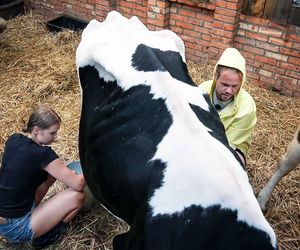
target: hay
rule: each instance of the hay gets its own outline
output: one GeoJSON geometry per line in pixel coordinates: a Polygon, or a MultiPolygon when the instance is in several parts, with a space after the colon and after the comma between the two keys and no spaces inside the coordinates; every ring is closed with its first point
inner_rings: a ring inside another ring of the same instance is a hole
{"type": "MultiPolygon", "coordinates": [[[[47,32],[45,26],[43,18],[35,13],[27,13],[27,14],[8,21],[7,29],[0,36],[0,69],[2,73],[0,77],[0,155],[3,151],[3,145],[8,136],[13,133],[21,130],[32,108],[39,104],[47,104],[54,108],[61,115],[63,122],[59,135],[59,140],[52,146],[65,162],[78,159],[77,137],[80,112],[80,92],[78,84],[75,63],[75,51],[80,40],[80,34],[68,31],[55,34],[47,32]]],[[[247,170],[255,192],[259,191],[271,176],[279,159],[283,154],[297,127],[300,122],[300,100],[282,96],[264,89],[248,84],[244,87],[253,95],[257,105],[258,123],[254,135],[254,140],[247,158],[248,165],[247,170]]],[[[291,250],[300,249],[300,178],[298,169],[283,179],[277,187],[268,205],[266,216],[277,234],[280,246],[284,250],[291,250]]],[[[49,249],[111,249],[111,239],[115,234],[126,231],[127,226],[110,215],[98,204],[93,211],[77,216],[66,236],[49,249]]],[[[189,62],[189,70],[194,81],[198,83],[210,78],[213,67],[207,64],[201,65],[189,62]]],[[[29,245],[19,246],[13,246],[6,244],[4,239],[0,239],[0,249],[30,249],[29,245]]],[[[58,182],[50,192],[50,196],[64,187],[58,182]]]]}

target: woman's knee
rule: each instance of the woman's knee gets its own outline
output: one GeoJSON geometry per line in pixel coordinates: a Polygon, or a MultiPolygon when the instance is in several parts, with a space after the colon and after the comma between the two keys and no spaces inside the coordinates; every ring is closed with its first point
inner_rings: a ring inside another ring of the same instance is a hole
{"type": "Polygon", "coordinates": [[[85,194],[84,192],[80,192],[72,190],[71,192],[72,192],[71,194],[72,198],[71,198],[74,203],[76,207],[81,208],[83,206],[85,199],[85,194]]]}

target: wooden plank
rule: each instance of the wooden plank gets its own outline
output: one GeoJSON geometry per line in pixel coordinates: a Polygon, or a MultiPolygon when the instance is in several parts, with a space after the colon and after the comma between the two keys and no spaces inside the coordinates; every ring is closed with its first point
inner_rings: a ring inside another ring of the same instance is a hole
{"type": "Polygon", "coordinates": [[[273,16],[273,14],[275,11],[277,3],[277,0],[266,0],[266,1],[263,17],[267,19],[271,19],[273,16]]]}
{"type": "Polygon", "coordinates": [[[288,23],[294,25],[300,26],[300,3],[296,5],[292,5],[292,6],[289,19],[288,18],[288,23]]]}
{"type": "Polygon", "coordinates": [[[266,0],[266,3],[264,12],[263,17],[268,19],[282,23],[287,23],[287,21],[289,17],[290,12],[292,3],[292,0],[266,0]]]}
{"type": "Polygon", "coordinates": [[[273,20],[283,23],[287,23],[287,21],[289,17],[292,4],[292,0],[277,0],[277,5],[276,10],[273,17],[273,20]]]}
{"type": "Polygon", "coordinates": [[[251,11],[251,7],[252,3],[254,0],[244,0],[243,2],[242,9],[242,13],[246,15],[252,15],[251,11]]]}

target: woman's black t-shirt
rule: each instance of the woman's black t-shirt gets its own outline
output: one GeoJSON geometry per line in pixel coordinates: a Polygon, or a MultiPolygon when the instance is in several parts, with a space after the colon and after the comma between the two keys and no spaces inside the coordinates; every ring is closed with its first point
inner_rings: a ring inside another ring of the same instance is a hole
{"type": "Polygon", "coordinates": [[[51,147],[45,146],[40,146],[31,139],[24,135],[20,134],[12,134],[5,144],[4,152],[2,162],[2,166],[0,170],[0,216],[7,218],[15,218],[22,217],[30,211],[34,201],[36,191],[39,185],[40,185],[48,178],[48,174],[44,169],[49,163],[58,158],[58,155],[53,151],[51,147]]]}

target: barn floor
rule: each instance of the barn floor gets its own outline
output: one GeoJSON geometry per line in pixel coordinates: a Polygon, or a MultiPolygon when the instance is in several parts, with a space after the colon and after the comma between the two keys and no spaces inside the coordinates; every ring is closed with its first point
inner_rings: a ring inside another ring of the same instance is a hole
{"type": "MultiPolygon", "coordinates": [[[[77,140],[80,111],[80,92],[77,77],[75,62],[75,52],[80,40],[80,34],[68,31],[53,34],[47,31],[42,17],[33,13],[28,13],[15,19],[9,20],[7,29],[0,35],[0,87],[0,156],[3,152],[3,144],[10,134],[20,131],[26,120],[32,108],[39,104],[47,104],[54,108],[61,116],[63,121],[58,140],[53,147],[63,160],[67,162],[78,159],[77,140]]],[[[254,140],[247,160],[248,164],[247,171],[255,192],[258,192],[270,177],[298,125],[300,121],[300,100],[282,96],[267,90],[254,86],[249,83],[246,87],[255,99],[257,105],[258,121],[254,136],[254,140]]],[[[279,244],[282,250],[291,250],[300,249],[300,173],[299,168],[283,179],[277,187],[268,205],[266,216],[278,236],[279,244]]],[[[97,205],[92,212],[79,215],[73,223],[66,236],[47,249],[99,249],[103,250],[112,249],[111,240],[114,235],[127,229],[126,224],[119,221],[106,212],[101,206],[97,205]]],[[[196,64],[189,62],[190,73],[196,83],[210,78],[213,66],[206,64],[196,64]]],[[[29,245],[17,246],[8,245],[5,240],[0,238],[0,249],[31,249],[29,245]]],[[[61,183],[57,183],[51,190],[49,196],[64,188],[61,183]]]]}

